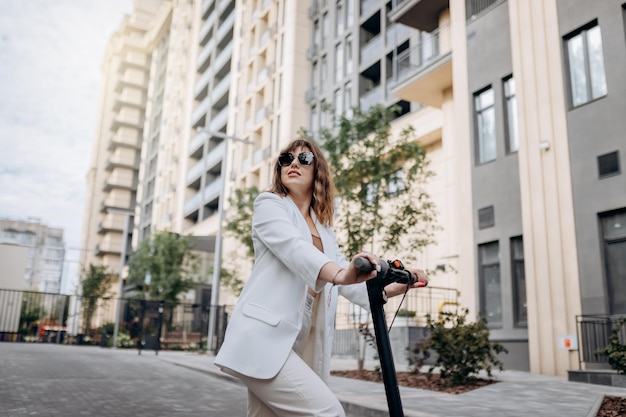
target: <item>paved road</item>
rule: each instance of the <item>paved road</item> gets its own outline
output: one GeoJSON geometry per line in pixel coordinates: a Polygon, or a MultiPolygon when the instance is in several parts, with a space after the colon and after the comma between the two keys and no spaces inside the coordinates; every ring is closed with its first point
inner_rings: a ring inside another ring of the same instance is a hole
{"type": "Polygon", "coordinates": [[[181,366],[156,359],[153,352],[144,352],[140,357],[135,351],[104,349],[98,347],[76,346],[63,346],[46,344],[0,343],[0,417],[28,416],[63,417],[101,416],[130,417],[168,417],[172,416],[217,417],[245,416],[245,389],[241,385],[181,366]]]}

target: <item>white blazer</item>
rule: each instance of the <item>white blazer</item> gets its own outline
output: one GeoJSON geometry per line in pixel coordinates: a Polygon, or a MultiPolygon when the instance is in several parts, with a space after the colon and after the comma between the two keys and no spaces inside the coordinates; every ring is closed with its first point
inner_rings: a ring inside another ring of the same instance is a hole
{"type": "Polygon", "coordinates": [[[329,368],[338,293],[369,311],[369,302],[365,283],[346,286],[334,286],[324,281],[317,280],[320,269],[331,260],[347,268],[349,264],[339,250],[335,234],[331,228],[322,226],[312,214],[322,241],[324,254],[313,245],[310,229],[295,203],[288,197],[282,197],[269,192],[263,192],[255,199],[252,226],[252,235],[255,253],[254,267],[233,311],[227,327],[224,341],[215,360],[215,364],[254,378],[265,379],[273,378],[284,365],[302,326],[303,307],[306,299],[307,287],[321,293],[320,306],[324,306],[325,324],[322,339],[322,357],[318,358],[320,375],[325,381],[330,372],[329,368]]]}

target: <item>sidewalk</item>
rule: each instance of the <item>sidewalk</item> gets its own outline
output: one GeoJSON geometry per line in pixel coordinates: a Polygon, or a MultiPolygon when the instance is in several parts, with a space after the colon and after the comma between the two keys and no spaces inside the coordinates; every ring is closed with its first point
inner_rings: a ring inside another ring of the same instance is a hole
{"type": "MultiPolygon", "coordinates": [[[[482,417],[486,416],[509,417],[552,417],[556,416],[579,417],[594,417],[604,395],[626,395],[626,389],[598,385],[570,382],[564,377],[545,376],[515,371],[494,372],[495,379],[501,382],[458,395],[404,387],[399,387],[405,416],[410,417],[482,417]]],[[[349,417],[389,417],[384,384],[338,377],[331,377],[330,386],[342,403],[349,417]]],[[[239,384],[237,379],[223,373],[213,364],[214,358],[205,354],[183,352],[161,351],[153,358],[210,374],[239,384]]],[[[356,369],[356,360],[333,360],[333,369],[356,369]]],[[[366,366],[371,369],[375,364],[371,363],[366,366]]]]}

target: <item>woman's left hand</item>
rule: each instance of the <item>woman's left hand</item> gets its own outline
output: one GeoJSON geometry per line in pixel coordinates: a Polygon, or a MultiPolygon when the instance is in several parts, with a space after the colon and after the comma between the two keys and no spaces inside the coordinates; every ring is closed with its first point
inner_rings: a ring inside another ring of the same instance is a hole
{"type": "MultiPolygon", "coordinates": [[[[427,286],[429,281],[427,275],[425,271],[421,269],[410,269],[411,272],[416,275],[417,281],[408,288],[412,289],[415,288],[419,288],[427,286]]],[[[393,297],[398,295],[403,294],[407,291],[407,285],[400,283],[393,283],[385,286],[385,291],[388,297],[393,297]]]]}

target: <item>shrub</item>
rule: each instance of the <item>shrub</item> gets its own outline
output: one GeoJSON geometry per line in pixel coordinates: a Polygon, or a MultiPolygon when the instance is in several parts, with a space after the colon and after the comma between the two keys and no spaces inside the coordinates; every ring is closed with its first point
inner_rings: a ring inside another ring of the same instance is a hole
{"type": "Polygon", "coordinates": [[[608,361],[612,368],[618,372],[618,374],[626,374],[626,345],[620,342],[620,334],[622,329],[626,324],[626,318],[623,317],[618,320],[612,330],[612,333],[610,339],[610,344],[603,349],[597,351],[596,353],[606,355],[608,359],[608,361]]]}
{"type": "Polygon", "coordinates": [[[442,312],[438,320],[434,320],[427,314],[427,324],[431,332],[430,337],[422,346],[423,350],[433,349],[438,355],[434,365],[428,370],[432,373],[435,367],[440,367],[440,376],[451,386],[468,384],[476,380],[476,376],[479,372],[484,370],[491,379],[493,366],[503,371],[503,364],[498,360],[496,354],[509,352],[499,343],[493,343],[489,341],[489,332],[486,319],[481,316],[478,321],[471,323],[466,323],[468,309],[464,309],[460,312],[442,312]]]}
{"type": "Polygon", "coordinates": [[[416,316],[416,312],[412,310],[403,309],[399,309],[397,313],[397,317],[414,317],[416,316]]]}

